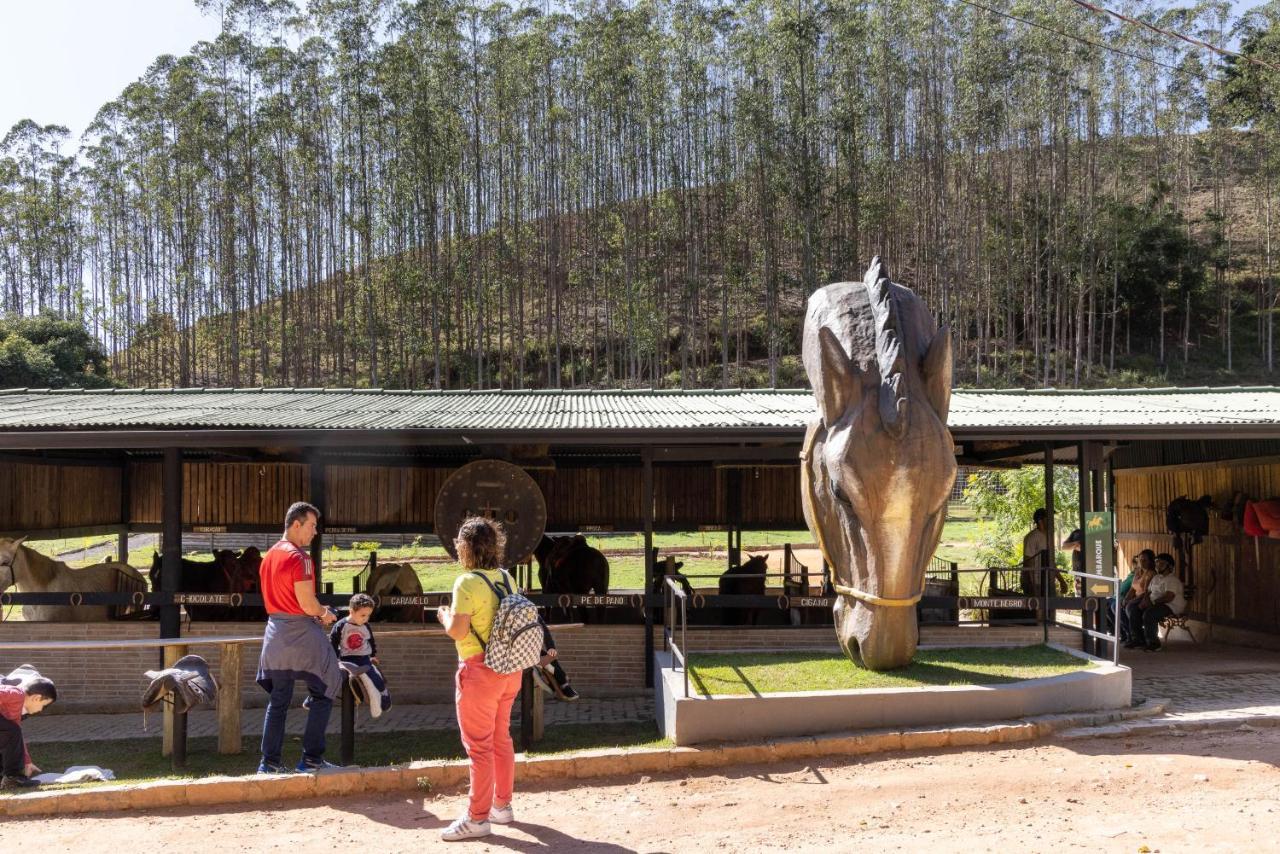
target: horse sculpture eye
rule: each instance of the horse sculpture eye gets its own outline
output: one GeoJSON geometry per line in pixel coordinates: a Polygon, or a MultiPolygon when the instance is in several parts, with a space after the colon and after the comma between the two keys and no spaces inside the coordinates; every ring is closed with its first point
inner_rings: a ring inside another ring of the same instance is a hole
{"type": "Polygon", "coordinates": [[[842,491],[838,482],[834,480],[830,480],[829,483],[831,492],[834,498],[842,504],[848,507],[852,506],[851,502],[842,491]]]}

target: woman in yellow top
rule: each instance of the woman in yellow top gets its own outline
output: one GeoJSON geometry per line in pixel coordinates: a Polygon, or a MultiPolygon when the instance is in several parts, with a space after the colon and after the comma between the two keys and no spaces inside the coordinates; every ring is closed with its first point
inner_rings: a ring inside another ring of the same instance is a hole
{"type": "Polygon", "coordinates": [[[506,539],[498,522],[474,516],[463,523],[454,544],[464,572],[454,582],[451,605],[438,608],[437,617],[457,646],[459,665],[455,679],[455,701],[462,740],[470,760],[469,810],[440,834],[445,841],[457,841],[491,834],[491,823],[507,824],[513,821],[511,802],[514,782],[514,747],[510,734],[511,709],[521,686],[521,673],[499,674],[485,665],[482,639],[488,639],[499,602],[487,583],[474,573],[483,573],[493,584],[506,583],[514,590],[514,581],[500,569],[506,539]]]}

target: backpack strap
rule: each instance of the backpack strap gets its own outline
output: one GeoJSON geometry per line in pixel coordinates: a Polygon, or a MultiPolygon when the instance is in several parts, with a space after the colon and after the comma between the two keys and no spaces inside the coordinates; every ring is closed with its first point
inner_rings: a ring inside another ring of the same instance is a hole
{"type": "MultiPolygon", "coordinates": [[[[483,580],[497,599],[500,604],[504,594],[499,592],[494,582],[481,572],[474,571],[468,574],[476,576],[483,580]]],[[[505,570],[500,568],[503,579],[500,583],[505,588],[505,595],[511,595],[514,587],[513,583],[505,570]]],[[[470,631],[474,635],[481,645],[483,650],[487,652],[487,642],[479,634],[475,629],[474,622],[470,626],[470,631]]]]}

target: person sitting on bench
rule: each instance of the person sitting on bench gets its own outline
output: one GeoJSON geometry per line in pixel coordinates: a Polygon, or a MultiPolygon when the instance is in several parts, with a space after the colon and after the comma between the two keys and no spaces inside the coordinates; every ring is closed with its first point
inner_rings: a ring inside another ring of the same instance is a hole
{"type": "Polygon", "coordinates": [[[1124,645],[1129,648],[1141,647],[1149,651],[1160,650],[1159,629],[1160,621],[1171,614],[1182,614],[1186,606],[1183,584],[1174,573],[1174,559],[1167,553],[1160,553],[1155,560],[1156,575],[1150,580],[1145,593],[1128,605],[1130,631],[1134,638],[1124,645]]]}
{"type": "Polygon", "coordinates": [[[0,762],[2,766],[0,778],[0,789],[32,788],[39,785],[32,777],[40,773],[40,769],[34,765],[26,748],[21,725],[22,717],[38,713],[57,699],[57,692],[53,682],[43,676],[28,680],[23,686],[0,685],[0,762]]]}

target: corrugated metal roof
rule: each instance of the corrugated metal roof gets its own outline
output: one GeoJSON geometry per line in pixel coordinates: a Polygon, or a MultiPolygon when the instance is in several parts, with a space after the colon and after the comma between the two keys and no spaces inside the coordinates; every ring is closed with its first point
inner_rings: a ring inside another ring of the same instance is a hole
{"type": "MultiPolygon", "coordinates": [[[[696,431],[723,428],[802,429],[815,413],[810,390],[580,391],[416,391],[286,388],[282,389],[154,389],[64,390],[16,389],[0,391],[0,431],[63,430],[162,430],[169,429],[535,431],[696,431]]],[[[1225,429],[1280,427],[1280,389],[1272,387],[1086,390],[956,389],[952,398],[950,426],[957,434],[1008,429],[1019,431],[1221,427],[1225,429]]]]}
{"type": "Polygon", "coordinates": [[[814,414],[813,396],[807,390],[649,391],[464,391],[456,392],[329,389],[298,389],[34,390],[20,389],[0,392],[0,430],[65,429],[327,429],[372,430],[423,429],[484,431],[539,430],[678,430],[708,428],[800,427],[814,414]]]}

